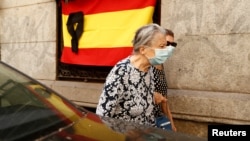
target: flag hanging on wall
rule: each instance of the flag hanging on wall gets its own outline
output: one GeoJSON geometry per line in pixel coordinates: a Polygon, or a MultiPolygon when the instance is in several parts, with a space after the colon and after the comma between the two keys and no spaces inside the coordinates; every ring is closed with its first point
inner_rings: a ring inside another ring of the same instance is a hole
{"type": "Polygon", "coordinates": [[[122,59],[126,57],[132,53],[132,40],[137,29],[142,26],[153,22],[152,19],[156,2],[156,0],[75,0],[64,2],[66,0],[62,0],[62,19],[63,41],[63,47],[61,59],[61,62],[69,64],[85,65],[100,66],[112,66],[122,59]]]}

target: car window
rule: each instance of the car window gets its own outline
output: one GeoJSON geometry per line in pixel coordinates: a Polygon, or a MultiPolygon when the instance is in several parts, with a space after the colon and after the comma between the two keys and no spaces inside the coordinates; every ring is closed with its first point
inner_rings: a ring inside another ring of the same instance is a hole
{"type": "Polygon", "coordinates": [[[0,129],[0,140],[6,140],[4,139],[12,140],[23,139],[21,140],[36,138],[39,136],[45,135],[49,133],[64,127],[78,120],[84,116],[82,112],[78,110],[68,101],[67,101],[49,89],[38,83],[34,80],[5,67],[4,65],[0,64],[0,129]]]}

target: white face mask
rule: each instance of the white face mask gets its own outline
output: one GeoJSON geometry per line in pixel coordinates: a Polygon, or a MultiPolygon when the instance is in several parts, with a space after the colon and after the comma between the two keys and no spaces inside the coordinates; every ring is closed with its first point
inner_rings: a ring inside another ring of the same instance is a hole
{"type": "Polygon", "coordinates": [[[155,56],[154,57],[149,59],[150,64],[153,65],[159,65],[164,63],[172,54],[175,48],[176,47],[170,46],[165,47],[167,48],[161,49],[154,49],[155,53],[155,56]]]}

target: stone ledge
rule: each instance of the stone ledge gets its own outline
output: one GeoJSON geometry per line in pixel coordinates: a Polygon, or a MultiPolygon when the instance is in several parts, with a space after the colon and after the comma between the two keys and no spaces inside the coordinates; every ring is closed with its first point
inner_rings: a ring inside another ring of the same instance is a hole
{"type": "Polygon", "coordinates": [[[168,89],[168,95],[169,105],[174,118],[181,119],[203,122],[223,123],[230,124],[250,124],[250,94],[235,93],[221,92],[197,91],[191,90],[186,90],[168,89]]]}
{"type": "MultiPolygon", "coordinates": [[[[170,108],[174,118],[176,119],[210,123],[240,124],[250,124],[250,94],[235,93],[221,92],[197,91],[191,90],[186,90],[168,89],[168,99],[170,108]]],[[[70,81],[51,81],[39,80],[43,83],[57,91],[67,98],[71,100],[79,105],[84,106],[91,107],[95,108],[99,98],[103,84],[101,83],[72,82],[70,81]]]]}
{"type": "Polygon", "coordinates": [[[103,83],[96,83],[82,82],[64,81],[58,81],[42,80],[38,80],[43,83],[47,86],[51,88],[59,93],[63,96],[67,98],[73,102],[79,105],[88,107],[95,108],[98,102],[101,92],[103,85],[103,83]]]}

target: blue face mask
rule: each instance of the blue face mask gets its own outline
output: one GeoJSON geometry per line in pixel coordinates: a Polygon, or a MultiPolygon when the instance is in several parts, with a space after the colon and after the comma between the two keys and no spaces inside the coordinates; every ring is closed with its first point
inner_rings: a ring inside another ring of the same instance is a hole
{"type": "Polygon", "coordinates": [[[153,65],[159,65],[164,63],[172,54],[175,48],[176,47],[170,46],[165,47],[167,48],[161,49],[154,49],[155,53],[155,56],[154,57],[149,59],[150,64],[153,65]]]}

